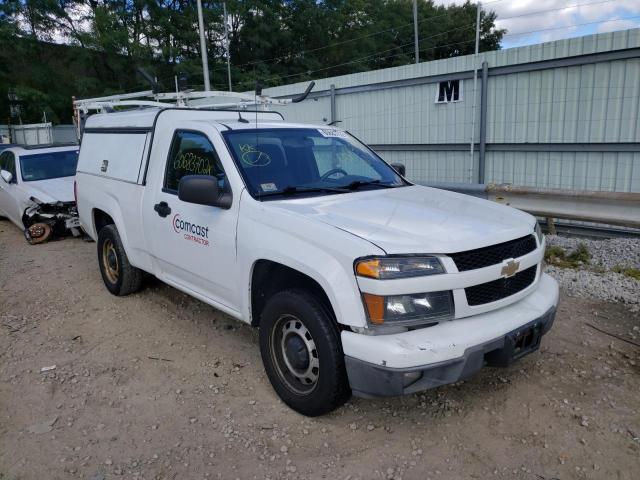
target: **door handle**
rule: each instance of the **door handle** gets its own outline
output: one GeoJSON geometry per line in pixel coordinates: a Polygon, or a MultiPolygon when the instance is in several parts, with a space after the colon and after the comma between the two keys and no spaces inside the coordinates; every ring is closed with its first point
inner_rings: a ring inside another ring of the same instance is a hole
{"type": "Polygon", "coordinates": [[[168,202],[162,201],[155,205],[154,204],[154,209],[158,214],[161,217],[166,217],[171,213],[171,209],[167,203],[168,202]]]}

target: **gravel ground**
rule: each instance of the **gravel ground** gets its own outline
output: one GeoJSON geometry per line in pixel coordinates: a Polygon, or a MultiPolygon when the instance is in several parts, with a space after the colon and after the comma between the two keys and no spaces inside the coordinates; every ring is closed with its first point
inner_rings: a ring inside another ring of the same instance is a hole
{"type": "Polygon", "coordinates": [[[632,238],[621,238],[601,240],[593,240],[578,238],[571,238],[548,235],[547,240],[547,246],[560,246],[568,253],[574,251],[580,244],[584,244],[591,255],[590,263],[577,269],[567,268],[562,268],[552,265],[546,265],[546,271],[558,281],[569,295],[584,298],[591,298],[622,303],[627,305],[632,312],[640,312],[640,281],[610,270],[616,267],[633,268],[640,269],[640,239],[632,238]]]}
{"type": "Polygon", "coordinates": [[[95,244],[72,239],[29,247],[16,227],[0,220],[0,480],[82,479],[101,480],[121,479],[410,479],[636,479],[640,462],[640,349],[627,342],[640,335],[640,314],[630,314],[622,304],[563,296],[554,327],[544,339],[540,350],[506,369],[486,369],[467,381],[406,397],[381,400],[354,399],[332,414],[312,420],[298,415],[281,403],[269,385],[261,364],[255,330],[157,281],[149,280],[142,292],[123,298],[112,297],[104,288],[96,264],[95,244]],[[620,340],[598,331],[595,327],[626,339],[620,340]]]}
{"type": "Polygon", "coordinates": [[[569,251],[575,250],[581,243],[585,245],[592,257],[591,264],[595,266],[601,266],[608,270],[618,266],[640,268],[640,239],[636,238],[618,238],[599,240],[592,240],[583,238],[565,237],[554,235],[547,235],[546,237],[548,246],[559,246],[569,251]]]}

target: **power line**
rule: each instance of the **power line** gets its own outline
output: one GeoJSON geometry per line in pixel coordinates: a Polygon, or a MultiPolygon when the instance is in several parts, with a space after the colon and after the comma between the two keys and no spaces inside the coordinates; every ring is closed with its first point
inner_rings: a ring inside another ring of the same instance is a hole
{"type": "MultiPolygon", "coordinates": [[[[257,60],[234,65],[234,67],[239,67],[258,64],[270,63],[274,61],[302,55],[338,46],[385,33],[415,25],[413,21],[405,24],[374,32],[355,38],[342,41],[311,49],[304,50],[291,54],[271,58],[263,60],[257,60]]],[[[448,12],[446,13],[423,19],[416,23],[420,24],[449,16],[452,14],[448,12]]],[[[490,2],[482,2],[483,6],[496,3],[499,3],[506,0],[494,0],[490,2]]],[[[614,0],[605,0],[609,2],[614,0]]],[[[474,23],[470,25],[476,25],[474,23]]],[[[411,42],[412,45],[415,42],[411,42]]]]}
{"type": "MultiPolygon", "coordinates": [[[[401,25],[392,27],[351,39],[346,40],[311,49],[304,50],[290,54],[271,58],[264,60],[257,60],[234,65],[236,67],[248,66],[249,65],[272,63],[274,61],[300,56],[305,54],[331,48],[378,35],[415,25],[411,22],[401,25]]],[[[450,13],[447,13],[438,15],[421,20],[417,23],[419,24],[445,17],[450,15],[450,13]]],[[[496,0],[500,2],[505,0],[496,0]]]]}
{"type": "MultiPolygon", "coordinates": [[[[264,80],[268,82],[308,75],[362,62],[377,57],[384,59],[392,58],[408,54],[404,52],[400,52],[384,55],[385,54],[414,44],[414,42],[409,42],[376,52],[341,63],[303,72],[281,76],[275,75],[264,80]]],[[[239,67],[299,56],[308,53],[322,50],[345,44],[391,31],[413,25],[412,22],[403,25],[375,32],[359,37],[316,48],[265,60],[259,60],[233,66],[239,67]]],[[[545,31],[565,29],[580,26],[634,19],[640,16],[632,16],[620,18],[583,23],[515,33],[507,33],[503,37],[521,36],[545,31]]],[[[535,11],[498,19],[503,20],[538,15],[544,13],[612,2],[614,0],[601,0],[601,1],[577,4],[543,10],[535,11]]],[[[419,40],[419,43],[459,30],[471,27],[476,23],[470,23],[419,40]]],[[[426,49],[421,48],[419,52],[434,50],[451,46],[471,43],[474,40],[469,40],[431,47],[426,49]]],[[[450,15],[450,13],[440,15],[421,20],[421,23],[450,15]]],[[[483,2],[483,5],[491,5],[505,0],[495,0],[490,2],[483,2]]],[[[244,80],[245,84],[254,82],[252,80],[244,80]]]]}
{"type": "MultiPolygon", "coordinates": [[[[396,46],[396,47],[354,59],[350,61],[314,70],[283,76],[274,76],[267,79],[265,81],[279,80],[301,76],[328,70],[339,67],[361,62],[391,51],[414,44],[412,42],[396,46]]],[[[616,19],[604,20],[569,25],[558,27],[552,27],[544,29],[539,29],[526,32],[522,32],[511,34],[505,34],[504,37],[513,36],[518,36],[553,30],[563,29],[587,25],[605,23],[616,21],[636,19],[640,17],[640,15],[636,16],[626,17],[616,19]]],[[[459,44],[465,44],[473,42],[474,40],[465,41],[432,47],[424,50],[425,51],[433,50],[459,44]]],[[[421,39],[420,42],[457,30],[468,27],[474,24],[468,24],[445,32],[421,39]]],[[[391,58],[402,55],[406,55],[406,52],[396,53],[380,57],[383,58],[391,58]]],[[[605,1],[596,3],[607,3],[605,1]]]]}
{"type": "Polygon", "coordinates": [[[518,36],[530,34],[547,31],[571,28],[581,26],[613,22],[627,20],[631,20],[640,18],[640,15],[635,15],[637,16],[624,17],[606,20],[602,20],[584,23],[567,25],[563,26],[540,29],[524,32],[512,33],[508,33],[503,36],[505,37],[518,36]]]}
{"type": "MultiPolygon", "coordinates": [[[[273,76],[265,80],[268,81],[274,79],[283,79],[306,75],[323,71],[360,62],[367,59],[414,44],[414,42],[408,42],[408,43],[397,45],[392,48],[380,51],[342,63],[329,66],[318,69],[282,76],[273,76]]],[[[425,37],[419,40],[420,43],[452,32],[470,27],[475,25],[475,23],[471,23],[427,37],[425,37]]],[[[405,54],[405,52],[395,54],[398,55],[405,54]]],[[[439,45],[433,48],[440,48],[439,45]]]]}
{"type": "Polygon", "coordinates": [[[558,11],[585,6],[589,6],[601,4],[605,3],[609,3],[617,0],[602,0],[596,2],[576,4],[562,7],[548,9],[535,11],[531,12],[526,12],[522,14],[515,15],[507,17],[497,18],[498,21],[502,21],[511,19],[520,18],[528,16],[532,16],[551,12],[558,11]]]}
{"type": "MultiPolygon", "coordinates": [[[[292,54],[273,58],[265,60],[258,60],[241,64],[235,65],[235,67],[240,67],[248,65],[263,64],[278,60],[300,56],[309,53],[326,49],[345,44],[391,31],[404,28],[413,25],[413,23],[408,23],[400,26],[390,28],[345,41],[327,45],[313,49],[305,50],[292,54]]],[[[282,76],[274,76],[265,80],[293,78],[299,76],[307,75],[360,62],[366,59],[388,52],[414,44],[414,42],[394,46],[393,48],[377,52],[346,62],[314,70],[282,76]]],[[[556,8],[534,11],[502,18],[496,20],[505,20],[537,15],[550,12],[606,3],[609,3],[615,0],[600,0],[602,1],[575,4],[556,8]]],[[[428,37],[419,40],[419,42],[457,30],[475,25],[475,23],[466,25],[428,37]]],[[[535,31],[512,34],[507,33],[503,37],[522,35],[539,31],[567,28],[571,26],[549,28],[535,31]]],[[[440,15],[421,20],[417,23],[421,23],[450,15],[450,13],[440,15]]],[[[505,0],[495,0],[490,2],[484,2],[483,5],[491,5],[505,0]]],[[[593,23],[602,23],[606,21],[598,21],[585,24],[572,25],[572,26],[587,25],[593,23]]],[[[401,55],[405,53],[401,53],[396,55],[390,55],[389,57],[401,55]]]]}

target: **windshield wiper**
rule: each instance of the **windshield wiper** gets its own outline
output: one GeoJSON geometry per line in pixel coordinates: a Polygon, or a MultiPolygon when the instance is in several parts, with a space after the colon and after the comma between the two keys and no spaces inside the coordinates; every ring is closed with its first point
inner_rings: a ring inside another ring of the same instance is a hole
{"type": "Polygon", "coordinates": [[[288,186],[278,191],[267,192],[258,194],[259,198],[282,195],[285,196],[290,196],[298,194],[307,193],[325,192],[338,193],[348,193],[349,190],[341,187],[337,188],[331,187],[306,187],[292,186],[288,186]]]}
{"type": "Polygon", "coordinates": [[[380,186],[386,188],[394,188],[398,185],[387,184],[385,183],[381,183],[381,180],[375,180],[365,181],[357,180],[352,182],[347,185],[341,186],[340,188],[351,190],[356,190],[362,186],[373,185],[380,186]]]}

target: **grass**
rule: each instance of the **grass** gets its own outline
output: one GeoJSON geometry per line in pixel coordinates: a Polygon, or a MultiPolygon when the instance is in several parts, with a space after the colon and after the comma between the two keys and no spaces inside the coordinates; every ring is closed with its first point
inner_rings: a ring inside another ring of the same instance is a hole
{"type": "Polygon", "coordinates": [[[591,255],[588,249],[584,243],[580,243],[576,249],[567,257],[569,261],[578,263],[587,264],[591,261],[591,255]]]}
{"type": "MultiPolygon", "coordinates": [[[[568,254],[561,246],[551,246],[547,247],[544,257],[547,264],[553,265],[562,268],[569,268],[576,269],[586,265],[590,266],[590,270],[599,273],[605,273],[606,269],[599,265],[590,265],[591,258],[591,254],[585,244],[580,243],[574,251],[568,254]]],[[[625,267],[617,265],[610,270],[628,277],[640,281],[640,269],[632,267],[625,267]]]]}
{"type": "Polygon", "coordinates": [[[551,246],[546,249],[545,254],[545,261],[549,264],[564,268],[571,268],[575,269],[590,263],[591,255],[585,244],[580,243],[576,249],[568,255],[562,247],[558,246],[551,246]]]}
{"type": "Polygon", "coordinates": [[[611,270],[617,273],[620,273],[630,278],[632,278],[640,281],[640,269],[631,267],[626,267],[626,268],[619,265],[614,266],[611,270]]]}

